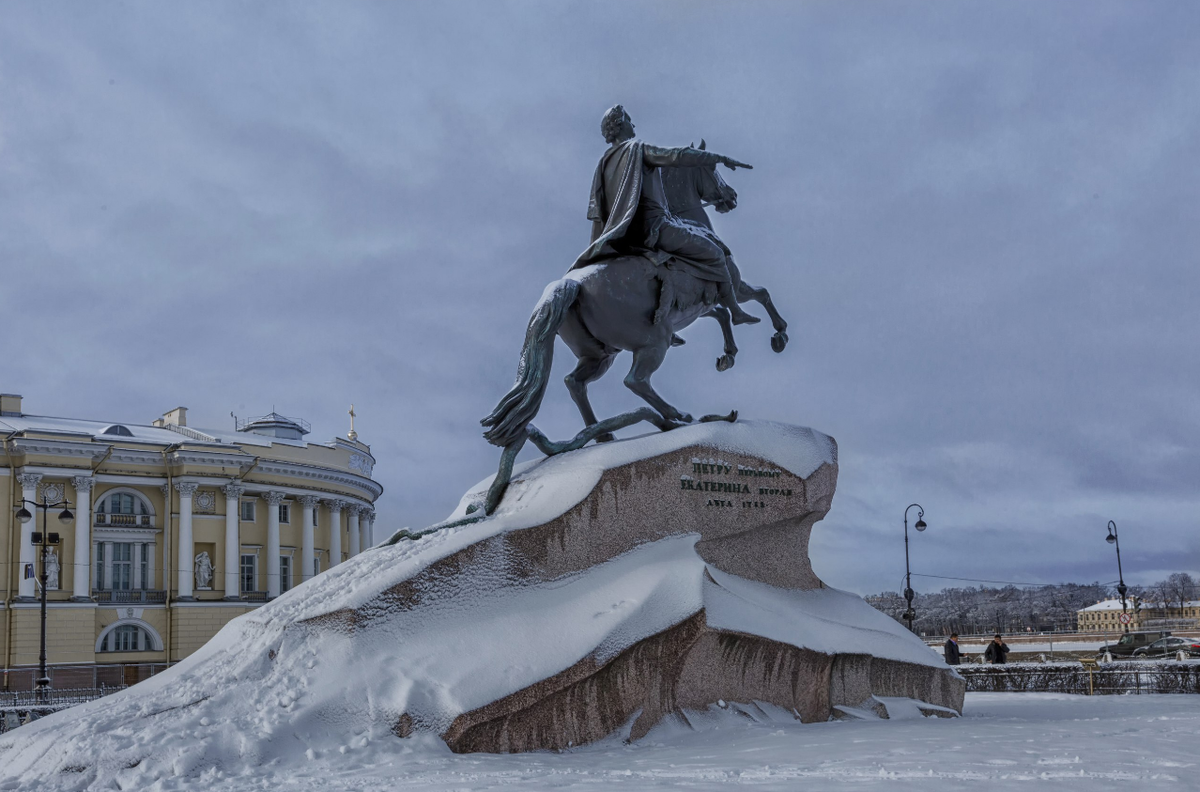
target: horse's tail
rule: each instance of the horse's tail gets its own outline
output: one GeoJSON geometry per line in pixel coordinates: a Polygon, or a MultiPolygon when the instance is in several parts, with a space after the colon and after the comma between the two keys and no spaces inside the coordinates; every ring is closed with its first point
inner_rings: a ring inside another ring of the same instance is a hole
{"type": "Polygon", "coordinates": [[[487,428],[483,435],[489,443],[503,447],[518,439],[535,416],[543,399],[550,375],[556,333],[563,322],[567,311],[576,301],[580,286],[574,279],[564,278],[548,285],[531,316],[522,350],[515,384],[494,409],[481,423],[487,428]]]}

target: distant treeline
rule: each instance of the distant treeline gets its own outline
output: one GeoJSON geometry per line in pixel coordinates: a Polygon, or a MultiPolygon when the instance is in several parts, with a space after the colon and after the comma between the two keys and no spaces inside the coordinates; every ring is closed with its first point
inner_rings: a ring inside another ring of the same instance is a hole
{"type": "MultiPolygon", "coordinates": [[[[1076,629],[1076,612],[1099,601],[1117,596],[1116,587],[1098,583],[1087,584],[1064,584],[1021,588],[1016,586],[949,588],[936,592],[918,592],[914,601],[915,616],[914,629],[918,634],[945,635],[955,631],[962,634],[1011,633],[1034,631],[1067,631],[1076,629]]],[[[1197,582],[1185,573],[1176,573],[1152,586],[1130,586],[1128,592],[1131,610],[1136,596],[1141,602],[1158,607],[1182,607],[1182,603],[1196,599],[1197,582]]],[[[872,606],[900,622],[907,605],[901,593],[891,591],[865,597],[872,606]]]]}

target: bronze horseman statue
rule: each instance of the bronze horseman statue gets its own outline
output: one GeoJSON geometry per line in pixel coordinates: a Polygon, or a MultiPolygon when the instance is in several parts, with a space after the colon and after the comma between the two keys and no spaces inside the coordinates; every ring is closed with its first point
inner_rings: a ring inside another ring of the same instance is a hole
{"type": "Polygon", "coordinates": [[[577,448],[592,440],[611,441],[613,431],[646,419],[666,431],[694,420],[663,399],[649,382],[671,346],[684,343],[675,333],[705,315],[720,321],[726,346],[716,365],[721,372],[732,366],[736,352],[731,326],[760,321],[740,308],[739,303],[755,299],[768,311],[775,331],[771,344],[778,353],[787,345],[786,324],[775,309],[767,291],[744,283],[728,249],[713,231],[704,206],[726,213],[736,207],[737,194],[716,171],[716,165],[750,169],[749,165],[698,147],[659,148],[635,138],[631,117],[618,105],[604,113],[600,130],[610,146],[601,157],[594,176],[587,214],[593,225],[592,241],[563,278],[547,286],[531,317],[514,386],[483,421],[487,441],[504,449],[499,470],[482,510],[489,515],[498,505],[510,478],[513,461],[527,439],[549,455],[577,448]],[[586,425],[573,440],[554,444],[531,425],[546,391],[556,334],[561,337],[579,361],[564,382],[586,425]],[[653,407],[598,421],[588,399],[587,385],[604,374],[622,349],[632,352],[633,362],[624,384],[653,407]]]}

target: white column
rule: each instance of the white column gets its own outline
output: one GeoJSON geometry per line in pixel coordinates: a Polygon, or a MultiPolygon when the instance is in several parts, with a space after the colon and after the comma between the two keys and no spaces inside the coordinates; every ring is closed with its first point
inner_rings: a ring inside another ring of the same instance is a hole
{"type": "Polygon", "coordinates": [[[146,543],[147,552],[146,589],[155,590],[155,569],[154,564],[156,561],[155,557],[157,548],[155,543],[146,543]]]}
{"type": "Polygon", "coordinates": [[[359,515],[361,511],[361,507],[352,503],[347,509],[348,513],[349,556],[353,557],[359,554],[361,550],[359,524],[359,515]]]}
{"type": "Polygon", "coordinates": [[[221,487],[225,497],[225,541],[224,600],[240,600],[240,531],[240,498],[246,488],[232,482],[221,487]]]}
{"type": "Polygon", "coordinates": [[[142,586],[141,573],[141,555],[143,543],[131,543],[131,560],[132,580],[131,584],[134,591],[140,590],[142,586]]]}
{"type": "Polygon", "coordinates": [[[329,549],[330,557],[327,567],[331,568],[342,562],[341,529],[341,511],[347,505],[345,501],[339,500],[330,500],[326,502],[330,513],[330,540],[329,549]]]}
{"type": "MultiPolygon", "coordinates": [[[[32,535],[38,522],[39,511],[36,507],[24,505],[33,517],[27,522],[20,525],[18,584],[18,593],[21,598],[35,598],[35,578],[25,578],[27,565],[33,565],[36,557],[35,549],[31,542],[32,535]]],[[[22,474],[16,477],[22,488],[23,498],[28,501],[37,502],[37,487],[42,478],[42,474],[22,474]]],[[[34,567],[34,575],[41,571],[34,567]]]]}
{"type": "Polygon", "coordinates": [[[320,500],[316,495],[303,495],[297,499],[303,512],[302,519],[302,581],[309,580],[313,575],[315,552],[315,528],[313,520],[313,510],[320,500]]]}
{"type": "Polygon", "coordinates": [[[111,589],[112,583],[112,572],[113,554],[114,550],[112,541],[107,541],[103,543],[103,551],[104,555],[103,560],[101,588],[107,588],[111,589]]]}
{"type": "Polygon", "coordinates": [[[267,573],[267,586],[268,599],[277,598],[280,594],[280,539],[279,506],[285,497],[284,493],[276,491],[268,491],[260,495],[268,504],[267,544],[265,564],[267,573]]]}
{"type": "Polygon", "coordinates": [[[198,487],[198,483],[188,482],[178,482],[174,485],[179,494],[178,566],[177,599],[186,600],[193,598],[194,578],[194,551],[192,513],[192,497],[198,487]]]}
{"type": "Polygon", "coordinates": [[[373,546],[373,535],[372,528],[374,517],[374,512],[367,507],[363,507],[360,519],[360,552],[368,549],[373,546]]]}
{"type": "Polygon", "coordinates": [[[92,556],[90,532],[91,513],[90,494],[95,481],[92,477],[78,476],[72,480],[76,493],[74,543],[73,598],[77,601],[90,601],[92,561],[92,556]]]}

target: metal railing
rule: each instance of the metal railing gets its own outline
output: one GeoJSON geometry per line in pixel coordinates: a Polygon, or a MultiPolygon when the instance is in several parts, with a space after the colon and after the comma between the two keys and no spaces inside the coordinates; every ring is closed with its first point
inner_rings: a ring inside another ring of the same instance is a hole
{"type": "Polygon", "coordinates": [[[97,603],[130,604],[144,603],[155,604],[163,604],[166,600],[166,590],[92,590],[92,597],[97,603]]]}
{"type": "Polygon", "coordinates": [[[185,426],[181,426],[174,424],[165,424],[161,427],[199,441],[217,443],[221,442],[218,438],[185,426]]]}
{"type": "MultiPolygon", "coordinates": [[[[51,689],[58,692],[82,689],[119,688],[134,684],[168,668],[168,663],[121,663],[90,665],[49,665],[46,672],[51,681],[51,689]]],[[[4,671],[3,694],[31,692],[35,690],[38,666],[20,666],[4,671]]]]}
{"type": "Polygon", "coordinates": [[[968,692],[1053,692],[1084,695],[1183,693],[1200,693],[1200,663],[1172,661],[1125,661],[1099,664],[1091,669],[1079,663],[1015,663],[985,666],[957,666],[956,670],[966,679],[968,692]]]}

